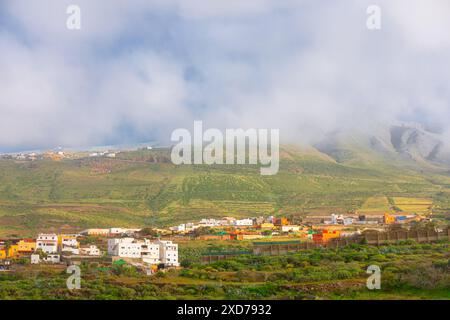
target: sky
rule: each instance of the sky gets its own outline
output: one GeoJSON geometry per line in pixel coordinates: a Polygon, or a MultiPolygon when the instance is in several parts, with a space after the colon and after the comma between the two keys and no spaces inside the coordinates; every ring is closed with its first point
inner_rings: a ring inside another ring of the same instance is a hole
{"type": "Polygon", "coordinates": [[[25,150],[57,147],[85,147],[98,145],[152,141],[168,142],[172,131],[178,128],[192,128],[194,120],[202,120],[205,128],[256,128],[279,129],[282,141],[312,143],[331,131],[357,127],[370,132],[380,125],[388,125],[401,121],[414,121],[438,127],[450,138],[450,99],[450,2],[446,0],[283,0],[108,0],[0,0],[0,151],[25,150]],[[70,30],[66,28],[67,7],[74,4],[81,8],[81,30],[70,30]],[[368,5],[378,5],[381,10],[381,30],[369,30],[366,25],[368,5]]]}

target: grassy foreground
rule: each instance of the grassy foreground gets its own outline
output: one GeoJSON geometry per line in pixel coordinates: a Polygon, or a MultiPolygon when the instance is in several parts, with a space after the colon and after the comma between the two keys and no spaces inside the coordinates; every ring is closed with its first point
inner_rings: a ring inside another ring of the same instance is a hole
{"type": "Polygon", "coordinates": [[[450,243],[422,244],[408,243],[377,248],[363,245],[354,245],[336,250],[311,250],[300,253],[282,256],[266,257],[247,255],[206,265],[197,263],[199,254],[211,249],[211,244],[193,246],[182,251],[181,256],[184,269],[161,273],[150,277],[144,275],[131,266],[122,266],[102,267],[94,264],[82,266],[81,290],[69,291],[66,287],[66,280],[69,275],[65,273],[65,267],[23,265],[20,270],[12,274],[0,274],[0,299],[450,299],[450,243]],[[366,270],[368,266],[374,264],[381,267],[381,290],[368,290],[365,285],[367,277],[366,270]]]}

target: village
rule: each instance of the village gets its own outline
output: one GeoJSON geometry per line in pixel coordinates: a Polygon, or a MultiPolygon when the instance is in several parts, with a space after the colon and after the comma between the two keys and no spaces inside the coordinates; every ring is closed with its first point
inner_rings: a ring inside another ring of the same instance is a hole
{"type": "Polygon", "coordinates": [[[137,239],[130,237],[141,229],[109,228],[111,229],[89,229],[76,234],[39,233],[36,239],[29,238],[17,240],[8,239],[0,241],[0,265],[2,270],[8,270],[13,263],[20,259],[27,259],[31,265],[44,264],[78,264],[83,261],[90,262],[98,262],[103,264],[126,263],[137,266],[150,275],[160,269],[174,268],[179,267],[178,256],[178,245],[169,241],[161,240],[137,239]],[[93,235],[97,236],[97,244],[81,244],[87,237],[93,235]]]}
{"type": "Polygon", "coordinates": [[[28,238],[20,239],[0,239],[0,270],[8,270],[17,261],[27,260],[31,265],[44,264],[78,264],[84,261],[89,262],[98,262],[104,264],[129,264],[138,268],[148,275],[167,270],[180,267],[178,248],[178,241],[182,242],[187,240],[206,241],[251,241],[266,240],[275,241],[279,244],[288,243],[293,240],[319,245],[325,245],[332,240],[350,238],[361,234],[362,230],[369,229],[382,231],[390,225],[397,224],[405,224],[426,219],[418,215],[395,215],[386,213],[382,216],[357,216],[337,214],[333,213],[329,218],[312,217],[303,218],[301,222],[292,217],[276,217],[272,216],[237,219],[232,217],[216,218],[204,218],[197,222],[191,222],[165,228],[90,228],[73,234],[39,233],[35,239],[28,238]]]}

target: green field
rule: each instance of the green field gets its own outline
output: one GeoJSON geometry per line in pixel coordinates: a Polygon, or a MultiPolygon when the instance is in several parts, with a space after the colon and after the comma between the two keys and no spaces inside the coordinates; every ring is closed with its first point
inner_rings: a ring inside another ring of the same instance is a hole
{"type": "Polygon", "coordinates": [[[431,199],[416,198],[394,197],[393,199],[395,206],[404,212],[414,213],[421,214],[426,214],[431,212],[433,204],[431,199]]]}
{"type": "MultiPolygon", "coordinates": [[[[443,219],[447,219],[450,206],[450,177],[444,173],[416,170],[393,163],[378,161],[360,163],[346,162],[338,163],[326,155],[314,150],[286,146],[281,149],[280,172],[273,176],[260,176],[258,167],[253,165],[179,166],[171,165],[168,150],[145,150],[119,153],[116,159],[85,159],[57,161],[41,160],[33,162],[0,160],[0,236],[31,236],[40,231],[72,230],[89,227],[131,226],[166,226],[182,222],[195,221],[204,217],[276,215],[303,215],[319,213],[344,212],[354,210],[364,212],[384,212],[391,206],[385,200],[402,198],[423,199],[433,202],[433,214],[443,219]]],[[[420,204],[422,208],[429,206],[428,202],[420,204]]]]}
{"type": "Polygon", "coordinates": [[[180,252],[180,259],[185,268],[149,276],[128,265],[101,266],[97,264],[81,264],[81,289],[73,291],[67,290],[65,266],[32,266],[28,264],[18,265],[14,273],[0,275],[0,299],[198,299],[450,299],[449,243],[423,244],[408,243],[381,247],[372,247],[361,245],[354,245],[336,250],[317,249],[281,256],[256,256],[246,255],[210,264],[200,264],[195,261],[203,251],[219,247],[235,250],[239,247],[227,248],[225,244],[203,243],[194,244],[180,252]],[[366,286],[367,274],[367,266],[376,264],[381,268],[381,290],[368,290],[366,286]]]}
{"type": "Polygon", "coordinates": [[[373,197],[369,197],[364,203],[358,211],[359,212],[365,214],[383,214],[383,213],[391,211],[389,200],[386,196],[375,196],[373,197]]]}

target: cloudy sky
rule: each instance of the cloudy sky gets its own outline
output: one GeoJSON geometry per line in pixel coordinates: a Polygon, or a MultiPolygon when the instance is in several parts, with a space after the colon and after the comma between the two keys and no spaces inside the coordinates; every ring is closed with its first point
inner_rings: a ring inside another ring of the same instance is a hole
{"type": "Polygon", "coordinates": [[[54,147],[58,146],[75,147],[154,140],[167,142],[173,130],[180,127],[192,128],[193,120],[203,120],[205,127],[232,128],[279,128],[282,139],[296,141],[312,141],[330,130],[355,127],[369,129],[378,124],[389,124],[399,120],[417,121],[440,126],[445,130],[450,126],[450,5],[449,0],[283,0],[38,0],[0,0],[0,151],[54,147]],[[381,30],[367,30],[367,6],[377,4],[382,10],[381,30]],[[81,30],[68,30],[66,9],[71,3],[81,7],[81,30]]]}

